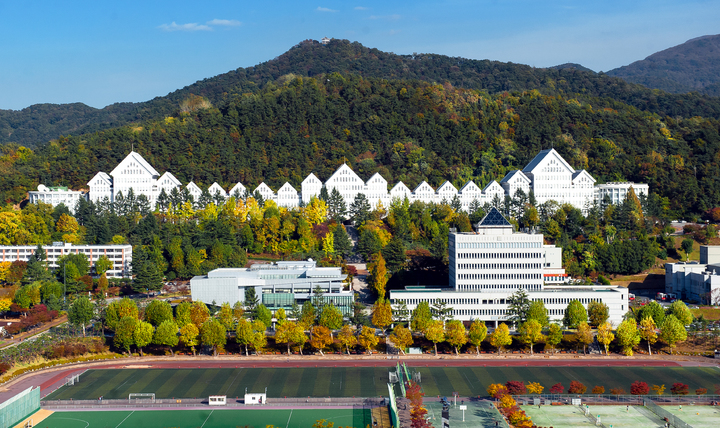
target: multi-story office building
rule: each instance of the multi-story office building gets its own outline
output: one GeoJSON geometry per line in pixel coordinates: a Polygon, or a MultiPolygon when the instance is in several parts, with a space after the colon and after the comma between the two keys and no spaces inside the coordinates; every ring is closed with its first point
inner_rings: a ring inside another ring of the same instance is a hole
{"type": "Polygon", "coordinates": [[[66,187],[48,187],[42,184],[38,186],[38,191],[29,191],[28,194],[30,202],[36,204],[41,202],[55,207],[59,205],[64,205],[69,209],[71,213],[74,213],[77,203],[81,198],[85,198],[85,192],[70,190],[66,187]]]}
{"type": "MultiPolygon", "coordinates": [[[[46,259],[49,268],[56,269],[58,266],[57,262],[60,257],[70,254],[82,254],[86,255],[92,269],[99,258],[105,256],[113,263],[113,267],[106,272],[107,277],[125,277],[131,275],[132,252],[132,245],[75,245],[59,242],[52,245],[46,245],[42,247],[46,253],[46,259]]],[[[26,261],[34,254],[37,246],[0,246],[0,261],[5,262],[12,262],[17,260],[26,261]]]]}
{"type": "Polygon", "coordinates": [[[530,300],[542,300],[548,310],[550,319],[554,321],[562,320],[567,304],[572,300],[579,300],[585,307],[592,301],[604,302],[609,308],[611,322],[618,326],[628,308],[628,288],[613,286],[576,286],[566,285],[567,277],[561,265],[561,248],[543,244],[543,234],[523,233],[514,232],[512,225],[493,207],[472,233],[451,233],[449,239],[449,288],[409,286],[402,290],[390,290],[390,298],[393,303],[404,303],[412,310],[422,301],[432,303],[439,299],[453,309],[453,318],[465,321],[476,319],[486,321],[492,327],[507,319],[508,297],[520,289],[526,289],[530,300]]]}
{"type": "Polygon", "coordinates": [[[680,299],[698,303],[720,305],[720,246],[700,246],[700,262],[665,263],[665,292],[674,294],[680,299]]]}
{"type": "Polygon", "coordinates": [[[318,287],[322,290],[323,299],[329,304],[336,306],[346,315],[351,315],[353,307],[353,292],[345,289],[347,275],[343,274],[340,267],[317,267],[316,262],[311,259],[307,261],[281,261],[270,264],[256,264],[248,268],[222,268],[216,269],[203,276],[197,276],[191,279],[191,291],[192,299],[212,304],[244,302],[247,288],[254,288],[259,301],[272,311],[282,308],[289,311],[295,302],[300,305],[314,297],[314,293],[318,287]]]}

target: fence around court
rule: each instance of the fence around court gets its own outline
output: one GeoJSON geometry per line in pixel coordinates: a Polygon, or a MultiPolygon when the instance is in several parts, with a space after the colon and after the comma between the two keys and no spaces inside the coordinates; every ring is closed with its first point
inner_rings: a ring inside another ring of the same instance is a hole
{"type": "MultiPolygon", "coordinates": [[[[109,409],[120,408],[168,408],[209,407],[208,398],[198,398],[158,399],[138,398],[132,399],[60,400],[45,400],[40,402],[41,407],[47,409],[76,409],[89,408],[96,409],[105,408],[109,409]]],[[[351,407],[355,409],[369,409],[384,406],[388,404],[386,400],[382,398],[327,397],[319,398],[315,397],[303,398],[269,398],[267,402],[261,405],[245,405],[242,398],[234,398],[228,397],[226,407],[239,409],[248,408],[262,408],[285,407],[299,408],[303,407],[316,408],[336,406],[351,407]]]]}
{"type": "Polygon", "coordinates": [[[720,395],[664,395],[660,396],[618,395],[592,394],[542,394],[538,395],[520,395],[514,396],[515,400],[521,405],[537,405],[536,400],[541,399],[539,404],[546,405],[553,403],[572,404],[572,399],[581,399],[583,404],[606,405],[644,405],[644,400],[650,400],[655,404],[661,406],[686,405],[711,405],[714,403],[720,406],[720,395]]]}
{"type": "Polygon", "coordinates": [[[650,399],[644,399],[643,402],[644,406],[649,410],[665,421],[670,423],[672,427],[677,428],[691,428],[693,427],[682,420],[682,419],[659,406],[650,399]]]}

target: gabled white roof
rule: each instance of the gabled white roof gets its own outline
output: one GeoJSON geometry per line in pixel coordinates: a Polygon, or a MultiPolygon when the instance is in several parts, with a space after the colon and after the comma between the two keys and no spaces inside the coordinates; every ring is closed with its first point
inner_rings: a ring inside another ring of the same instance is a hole
{"type": "Polygon", "coordinates": [[[104,181],[109,185],[112,185],[113,181],[112,177],[106,173],[102,172],[98,172],[87,184],[88,185],[92,185],[90,184],[97,180],[104,181]]]}
{"type": "Polygon", "coordinates": [[[233,195],[237,192],[236,191],[242,196],[245,193],[246,189],[246,187],[241,183],[239,182],[230,190],[229,195],[233,195]]]}
{"type": "Polygon", "coordinates": [[[400,193],[404,193],[408,194],[412,193],[410,189],[401,181],[394,186],[393,187],[390,191],[391,194],[400,193]]]}
{"type": "Polygon", "coordinates": [[[483,189],[483,193],[492,192],[504,192],[504,190],[497,181],[493,180],[483,189]]]}
{"type": "Polygon", "coordinates": [[[457,193],[457,189],[451,182],[447,181],[445,181],[437,190],[438,195],[440,192],[447,191],[453,191],[451,192],[457,193]]]}
{"type": "Polygon", "coordinates": [[[273,192],[269,186],[263,182],[259,185],[258,185],[254,191],[255,192],[260,192],[261,194],[266,193],[273,193],[273,192]]]}
{"type": "Polygon", "coordinates": [[[174,175],[169,172],[165,172],[157,181],[161,182],[166,179],[169,179],[175,186],[179,186],[182,184],[181,183],[174,175]]]}
{"type": "Polygon", "coordinates": [[[192,181],[188,183],[188,184],[186,187],[191,194],[201,194],[202,192],[202,190],[192,181]]]}
{"type": "Polygon", "coordinates": [[[279,194],[280,192],[287,193],[292,193],[297,194],[297,190],[291,185],[290,186],[289,182],[285,182],[278,191],[279,194]]]}
{"type": "Polygon", "coordinates": [[[362,182],[360,178],[348,165],[344,163],[336,170],[326,182],[327,183],[332,182],[333,179],[341,175],[342,171],[343,172],[347,171],[349,173],[347,174],[342,174],[343,175],[348,175],[357,179],[357,181],[362,182]]]}
{"type": "Polygon", "coordinates": [[[588,177],[593,183],[597,181],[586,170],[579,170],[581,171],[576,171],[572,176],[572,182],[575,183],[579,177],[584,176],[588,177]]]}
{"type": "Polygon", "coordinates": [[[215,182],[208,188],[208,192],[213,195],[218,193],[224,196],[228,196],[227,195],[224,189],[216,182],[215,182]]]}
{"type": "Polygon", "coordinates": [[[312,181],[316,181],[321,184],[323,183],[312,173],[311,173],[303,180],[302,184],[305,184],[312,181]]]}
{"type": "Polygon", "coordinates": [[[118,173],[125,168],[126,164],[131,161],[135,161],[150,174],[154,176],[159,176],[159,173],[140,155],[136,152],[132,151],[122,160],[110,174],[110,175],[114,176],[118,173]]]}
{"type": "Polygon", "coordinates": [[[553,157],[556,159],[572,173],[576,172],[562,157],[559,153],[552,148],[540,151],[522,171],[526,173],[534,173],[534,171],[542,162],[544,160],[549,157],[553,157]]]}
{"type": "Polygon", "coordinates": [[[383,183],[387,184],[387,180],[378,173],[374,173],[372,177],[370,177],[366,183],[368,185],[377,178],[379,178],[383,183]]]}
{"type": "Polygon", "coordinates": [[[471,192],[478,192],[482,190],[471,180],[470,180],[466,183],[465,183],[459,191],[459,193],[462,193],[466,191],[471,192]]]}
{"type": "Polygon", "coordinates": [[[413,193],[417,192],[419,190],[429,189],[429,190],[434,192],[434,190],[426,181],[422,181],[413,191],[413,193]]]}
{"type": "Polygon", "coordinates": [[[518,170],[513,170],[506,174],[506,175],[501,181],[501,183],[506,182],[510,182],[513,180],[522,180],[528,183],[530,185],[531,181],[522,171],[518,170]]]}

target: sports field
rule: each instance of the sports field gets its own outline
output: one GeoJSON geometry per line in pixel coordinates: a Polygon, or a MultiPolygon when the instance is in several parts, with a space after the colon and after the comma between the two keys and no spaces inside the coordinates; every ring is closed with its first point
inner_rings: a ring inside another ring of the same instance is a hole
{"type": "Polygon", "coordinates": [[[372,426],[369,410],[337,409],[317,409],[287,410],[273,409],[229,410],[225,409],[207,410],[142,411],[110,411],[56,412],[35,426],[39,428],[105,428],[109,427],[122,428],[220,428],[234,427],[265,428],[269,425],[286,428],[309,428],[319,419],[325,419],[330,422],[334,422],[334,426],[365,428],[368,424],[372,426]]]}
{"type": "MultiPolygon", "coordinates": [[[[508,428],[509,426],[497,409],[488,401],[483,400],[481,401],[465,401],[464,403],[467,407],[464,413],[464,423],[463,420],[463,412],[460,408],[461,402],[457,401],[457,406],[451,405],[449,412],[450,420],[450,426],[454,428],[467,428],[490,427],[495,427],[495,422],[497,422],[499,427],[508,428]]],[[[427,415],[432,425],[438,428],[442,426],[441,416],[442,412],[442,404],[438,401],[431,401],[425,400],[423,404],[428,411],[427,415]]],[[[452,397],[448,397],[452,401],[452,397]]]]}
{"type": "Polygon", "coordinates": [[[661,406],[666,410],[682,419],[683,421],[696,428],[701,427],[715,428],[720,426],[720,409],[716,406],[682,406],[682,410],[680,410],[679,406],[661,406]]]}
{"type": "MultiPolygon", "coordinates": [[[[374,397],[387,396],[388,367],[314,367],[306,368],[122,369],[89,370],[81,376],[80,382],[72,386],[63,386],[44,399],[95,399],[102,396],[106,399],[126,399],[129,393],[155,393],[157,398],[202,398],[211,395],[226,395],[230,397],[242,397],[246,389],[250,392],[263,392],[267,386],[268,398],[291,397],[374,397]]],[[[422,378],[421,385],[427,396],[450,395],[456,390],[461,396],[485,396],[487,387],[490,383],[504,383],[510,380],[541,383],[547,389],[559,382],[567,388],[572,380],[580,381],[590,389],[595,386],[604,386],[606,391],[618,387],[629,392],[631,383],[637,380],[669,387],[676,382],[687,383],[691,391],[700,388],[714,389],[714,385],[720,384],[720,369],[708,367],[461,367],[409,367],[410,371],[420,371],[422,378]]]]}
{"type": "MultiPolygon", "coordinates": [[[[595,417],[599,416],[602,423],[608,427],[619,428],[664,427],[664,422],[651,412],[641,406],[606,406],[590,406],[589,409],[595,417]]],[[[531,419],[535,425],[544,427],[565,428],[594,426],[593,422],[576,406],[566,405],[562,406],[527,406],[520,406],[531,419]]]]}

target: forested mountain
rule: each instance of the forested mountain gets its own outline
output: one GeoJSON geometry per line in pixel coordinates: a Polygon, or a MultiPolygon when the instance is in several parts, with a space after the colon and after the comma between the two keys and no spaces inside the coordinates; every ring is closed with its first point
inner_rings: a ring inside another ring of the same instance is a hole
{"type": "Polygon", "coordinates": [[[680,45],[661,51],[649,56],[643,60],[609,71],[608,75],[622,78],[630,82],[642,84],[648,87],[674,93],[682,93],[694,91],[711,96],[720,96],[720,35],[712,35],[692,39],[680,45]]]}
{"type": "Polygon", "coordinates": [[[448,178],[458,187],[471,178],[481,185],[500,178],[509,170],[523,167],[540,149],[554,146],[575,168],[586,168],[600,181],[630,180],[649,183],[653,195],[648,203],[654,214],[666,218],[691,216],[720,205],[720,120],[708,118],[660,117],[607,98],[552,96],[535,91],[489,95],[481,91],[429,84],[420,80],[364,78],[356,74],[331,73],[309,78],[286,76],[255,92],[233,95],[211,107],[195,98],[185,103],[191,109],[173,116],[84,135],[63,137],[33,151],[14,145],[5,145],[0,160],[0,196],[4,201],[19,203],[39,182],[82,188],[97,171],[111,171],[130,150],[132,146],[160,171],[170,171],[184,183],[192,179],[204,187],[216,180],[227,189],[239,180],[252,189],[263,181],[277,190],[286,180],[298,189],[301,182],[311,171],[324,181],[344,160],[365,179],[378,171],[391,183],[401,180],[412,187],[425,180],[435,187],[448,178]]]}
{"type": "Polygon", "coordinates": [[[485,60],[471,60],[431,54],[398,55],[377,50],[344,40],[333,40],[327,46],[308,40],[298,44],[279,57],[253,67],[243,68],[200,81],[165,96],[141,103],[117,103],[98,110],[81,104],[54,105],[50,104],[37,105],[18,111],[0,110],[0,143],[13,142],[30,147],[42,144],[61,135],[89,133],[145,120],[158,119],[179,113],[181,102],[193,94],[205,97],[213,104],[220,104],[232,96],[257,91],[289,74],[307,77],[336,72],[358,74],[366,78],[395,79],[414,79],[441,84],[448,83],[455,87],[479,90],[492,95],[506,92],[518,92],[535,89],[546,95],[558,95],[579,97],[583,100],[595,97],[611,98],[636,107],[642,110],[662,115],[689,117],[693,116],[720,117],[720,99],[694,94],[679,95],[655,91],[601,73],[597,74],[578,65],[565,65],[543,69],[517,64],[485,60]]]}

